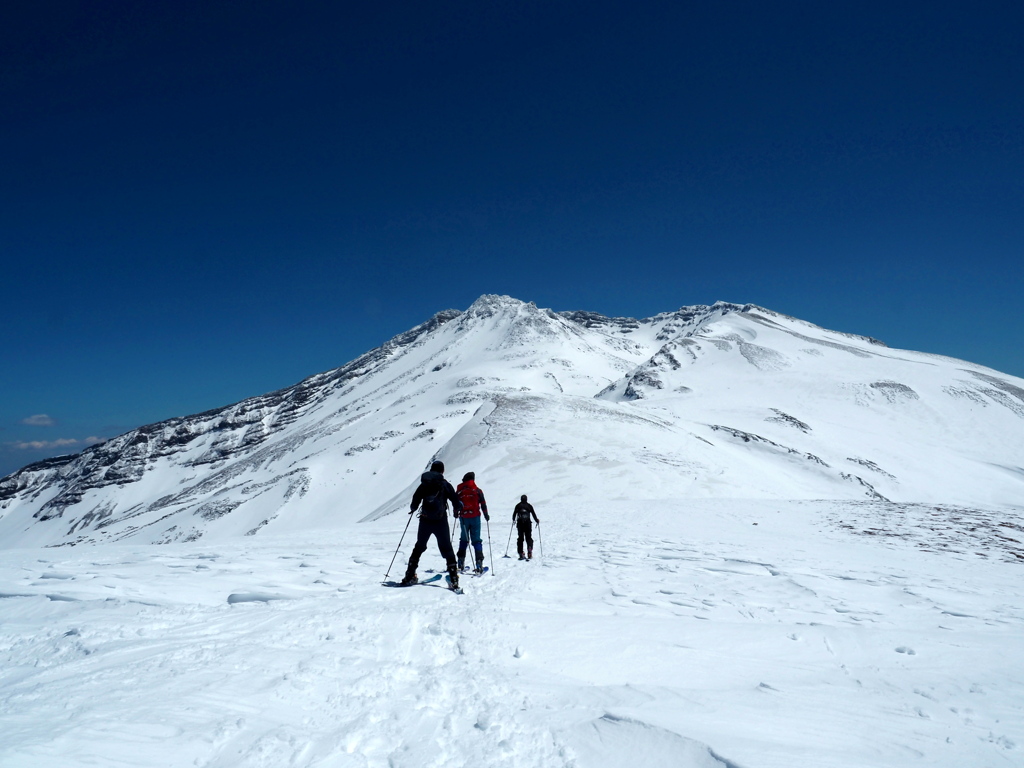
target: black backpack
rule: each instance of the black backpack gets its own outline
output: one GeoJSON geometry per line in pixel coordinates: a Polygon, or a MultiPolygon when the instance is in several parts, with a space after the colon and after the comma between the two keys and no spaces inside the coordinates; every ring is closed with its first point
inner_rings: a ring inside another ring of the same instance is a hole
{"type": "Polygon", "coordinates": [[[526,524],[532,524],[531,516],[532,508],[527,502],[520,502],[515,509],[517,524],[525,523],[526,524]]]}
{"type": "Polygon", "coordinates": [[[428,492],[424,497],[422,503],[422,514],[427,517],[434,518],[445,518],[447,511],[447,501],[445,491],[445,484],[443,480],[432,489],[433,493],[428,492]]]}

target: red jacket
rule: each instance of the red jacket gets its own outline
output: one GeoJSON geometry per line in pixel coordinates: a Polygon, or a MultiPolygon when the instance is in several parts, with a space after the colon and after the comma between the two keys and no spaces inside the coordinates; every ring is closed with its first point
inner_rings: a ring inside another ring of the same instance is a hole
{"type": "Polygon", "coordinates": [[[469,480],[459,484],[457,488],[456,492],[463,506],[461,517],[468,518],[479,517],[482,513],[487,514],[487,507],[483,492],[478,488],[473,480],[469,480]]]}

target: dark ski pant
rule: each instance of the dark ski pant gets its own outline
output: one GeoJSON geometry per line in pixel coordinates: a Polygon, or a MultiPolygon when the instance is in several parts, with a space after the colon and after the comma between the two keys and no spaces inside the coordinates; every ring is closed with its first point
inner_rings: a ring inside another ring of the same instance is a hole
{"type": "Polygon", "coordinates": [[[477,564],[482,564],[484,558],[481,534],[481,516],[475,516],[477,517],[461,518],[461,523],[460,542],[458,552],[458,559],[460,563],[464,562],[467,549],[471,540],[472,542],[477,564]]]}
{"type": "Polygon", "coordinates": [[[520,557],[524,556],[523,542],[525,537],[527,547],[527,554],[532,557],[533,542],[532,533],[532,521],[517,522],[518,537],[517,540],[517,550],[520,557]]]}
{"type": "Polygon", "coordinates": [[[408,565],[406,575],[410,576],[416,572],[420,558],[427,548],[427,543],[431,535],[436,537],[438,548],[442,557],[446,560],[449,571],[454,571],[456,567],[455,555],[451,544],[447,518],[433,519],[420,516],[417,538],[408,565]]]}

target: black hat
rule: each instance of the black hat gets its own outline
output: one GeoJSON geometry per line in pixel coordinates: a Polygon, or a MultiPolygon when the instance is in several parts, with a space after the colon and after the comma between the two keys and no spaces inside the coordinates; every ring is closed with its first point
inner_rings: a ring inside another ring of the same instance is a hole
{"type": "Polygon", "coordinates": [[[445,469],[443,462],[439,461],[434,461],[431,465],[430,471],[441,473],[443,474],[445,469]]]}
{"type": "Polygon", "coordinates": [[[462,479],[464,483],[465,482],[475,480],[475,473],[471,471],[472,472],[467,472],[462,479]]]}

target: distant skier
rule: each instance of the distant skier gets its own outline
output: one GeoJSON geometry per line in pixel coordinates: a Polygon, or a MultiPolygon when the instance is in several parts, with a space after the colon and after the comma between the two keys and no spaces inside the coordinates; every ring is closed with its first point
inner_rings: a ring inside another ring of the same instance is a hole
{"type": "Polygon", "coordinates": [[[402,585],[415,584],[418,580],[416,572],[421,556],[426,549],[430,535],[435,535],[440,554],[446,559],[450,587],[458,590],[458,572],[455,555],[451,544],[447,518],[448,500],[453,503],[453,516],[458,517],[462,509],[462,505],[456,492],[443,476],[444,466],[441,461],[433,461],[430,471],[422,474],[420,484],[414,494],[411,504],[410,515],[422,504],[417,539],[408,563],[406,574],[402,581],[402,585]]]}
{"type": "Polygon", "coordinates": [[[471,540],[475,555],[475,573],[482,573],[483,569],[484,556],[481,535],[481,524],[480,520],[481,512],[485,519],[489,521],[489,517],[483,491],[475,484],[475,472],[467,472],[456,490],[463,507],[460,519],[461,525],[460,542],[457,557],[459,571],[464,568],[467,549],[471,540]]]}
{"type": "Polygon", "coordinates": [[[533,508],[527,501],[527,495],[523,494],[520,503],[516,505],[513,514],[513,519],[516,523],[518,532],[517,549],[520,559],[532,559],[533,542],[532,533],[532,521],[540,522],[533,508]],[[526,553],[524,556],[524,538],[527,546],[526,553]]]}

